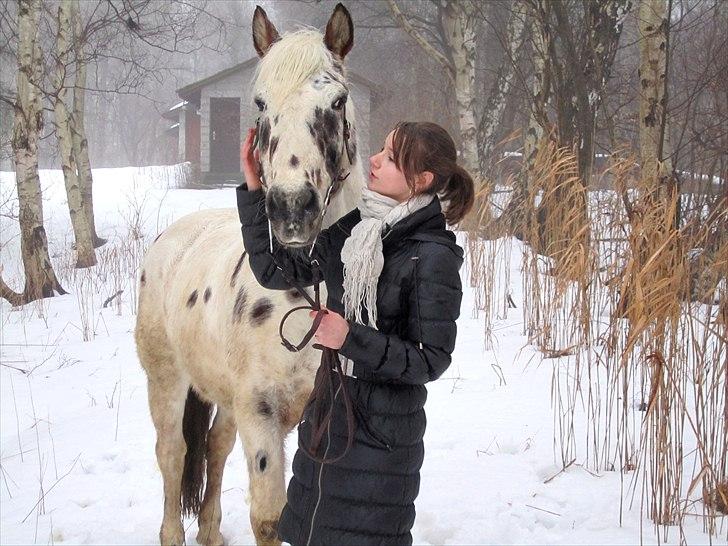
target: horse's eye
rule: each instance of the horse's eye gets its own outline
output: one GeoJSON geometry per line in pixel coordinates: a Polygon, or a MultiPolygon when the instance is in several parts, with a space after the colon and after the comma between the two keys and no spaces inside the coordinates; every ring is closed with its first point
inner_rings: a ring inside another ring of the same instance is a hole
{"type": "Polygon", "coordinates": [[[334,101],[331,106],[333,110],[338,110],[342,109],[345,104],[347,100],[347,96],[341,96],[334,101]]]}
{"type": "Polygon", "coordinates": [[[265,102],[261,99],[260,98],[256,98],[254,101],[256,105],[261,112],[265,110],[266,106],[265,102]]]}

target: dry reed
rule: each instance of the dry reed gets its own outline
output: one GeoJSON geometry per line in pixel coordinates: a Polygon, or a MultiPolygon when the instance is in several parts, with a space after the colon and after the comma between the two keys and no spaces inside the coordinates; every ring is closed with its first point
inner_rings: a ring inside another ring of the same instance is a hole
{"type": "Polygon", "coordinates": [[[682,523],[699,502],[705,531],[712,536],[720,531],[718,518],[725,513],[728,466],[728,210],[727,197],[680,195],[672,180],[645,180],[632,158],[615,156],[599,184],[614,189],[588,192],[578,176],[575,155],[544,138],[526,177],[528,184],[516,189],[524,196],[519,225],[483,213],[495,192],[481,196],[480,213],[469,231],[470,274],[478,293],[477,308],[495,310],[492,297],[499,268],[509,270],[510,254],[497,251],[507,245],[501,238],[503,225],[526,242],[522,265],[524,333],[554,365],[551,388],[554,413],[554,454],[564,468],[577,458],[588,468],[621,472],[623,509],[638,491],[640,507],[665,539],[670,525],[677,525],[683,542],[682,523]]]}

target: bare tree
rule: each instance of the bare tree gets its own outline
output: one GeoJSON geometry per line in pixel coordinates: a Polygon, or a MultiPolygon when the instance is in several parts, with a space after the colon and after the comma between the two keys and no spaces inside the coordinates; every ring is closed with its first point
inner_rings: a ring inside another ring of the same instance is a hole
{"type": "Polygon", "coordinates": [[[559,2],[545,1],[536,1],[534,7],[542,33],[549,33],[551,38],[548,42],[548,63],[556,111],[558,136],[561,146],[576,149],[579,163],[579,174],[586,185],[589,181],[594,158],[594,139],[597,117],[619,42],[624,21],[632,6],[632,0],[605,0],[598,2],[586,0],[564,0],[559,2]]]}
{"type": "Polygon", "coordinates": [[[96,265],[96,259],[92,235],[86,208],[84,207],[82,190],[74,148],[74,132],[71,102],[73,98],[69,96],[69,86],[67,82],[67,76],[73,61],[72,53],[75,48],[74,32],[76,27],[73,0],[61,0],[57,13],[56,57],[55,68],[52,80],[53,92],[52,98],[54,110],[54,120],[60,151],[70,216],[74,233],[77,257],[76,266],[81,268],[96,265]]]}
{"type": "Polygon", "coordinates": [[[482,173],[488,172],[493,161],[493,154],[499,129],[501,128],[508,98],[513,88],[516,75],[514,68],[527,35],[526,15],[521,0],[515,0],[512,5],[504,39],[505,55],[498,68],[487,98],[479,124],[477,134],[479,165],[482,173]]]}
{"type": "Polygon", "coordinates": [[[80,8],[78,0],[72,0],[71,11],[73,26],[73,47],[76,63],[76,71],[73,89],[73,111],[70,119],[73,147],[73,154],[76,161],[78,180],[80,189],[83,212],[87,222],[93,247],[98,248],[108,241],[97,236],[95,223],[93,201],[93,179],[84,119],[85,115],[85,98],[87,82],[87,67],[88,61],[85,54],[86,42],[83,36],[80,8]]]}
{"type": "Polygon", "coordinates": [[[412,24],[408,17],[402,12],[394,0],[388,0],[393,18],[418,44],[427,54],[441,65],[453,85],[456,99],[464,166],[475,174],[479,165],[477,141],[477,127],[475,115],[475,60],[476,56],[475,31],[476,20],[475,15],[475,5],[469,0],[449,0],[436,3],[438,21],[434,25],[437,29],[439,47],[412,24]]]}
{"type": "Polygon", "coordinates": [[[641,169],[643,179],[652,180],[666,180],[672,171],[669,147],[669,133],[667,129],[666,105],[667,101],[667,69],[668,31],[670,24],[667,13],[666,0],[641,0],[639,11],[640,51],[640,67],[639,72],[640,80],[639,123],[641,169]]]}
{"type": "Polygon", "coordinates": [[[45,230],[43,224],[43,212],[40,182],[38,172],[38,142],[43,123],[42,96],[39,84],[41,78],[42,64],[41,48],[38,39],[38,24],[40,12],[40,0],[20,0],[18,6],[18,45],[17,58],[18,70],[16,78],[17,93],[14,106],[15,113],[12,143],[16,168],[16,180],[19,205],[19,219],[21,230],[21,251],[25,277],[25,287],[23,293],[19,294],[10,289],[4,281],[0,278],[0,295],[14,305],[20,305],[40,298],[53,296],[55,292],[65,294],[57,278],[50,261],[45,230]]]}

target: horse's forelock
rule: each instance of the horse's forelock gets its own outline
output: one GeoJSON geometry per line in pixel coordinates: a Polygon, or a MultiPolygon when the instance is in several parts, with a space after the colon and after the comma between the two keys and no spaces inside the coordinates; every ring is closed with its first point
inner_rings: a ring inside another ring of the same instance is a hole
{"type": "Polygon", "coordinates": [[[280,41],[276,42],[259,62],[253,88],[255,94],[265,90],[266,97],[269,102],[276,104],[280,104],[293,92],[298,89],[314,74],[335,67],[332,54],[325,46],[322,34],[318,30],[303,29],[290,33],[284,34],[280,41]]]}

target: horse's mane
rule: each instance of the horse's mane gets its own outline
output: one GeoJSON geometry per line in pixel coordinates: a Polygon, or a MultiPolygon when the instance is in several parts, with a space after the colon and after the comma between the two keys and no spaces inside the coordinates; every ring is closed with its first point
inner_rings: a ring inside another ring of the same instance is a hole
{"type": "Polygon", "coordinates": [[[285,33],[279,41],[274,43],[258,64],[254,82],[253,89],[265,88],[270,101],[279,104],[290,94],[301,86],[309,78],[314,74],[333,66],[332,54],[325,46],[322,35],[319,31],[312,29],[302,29],[295,32],[285,33]]]}

